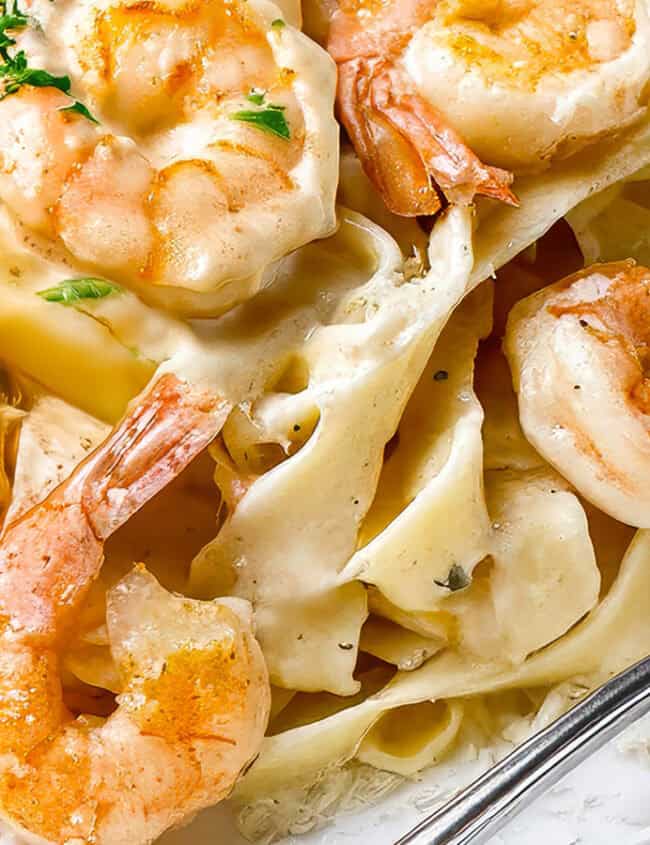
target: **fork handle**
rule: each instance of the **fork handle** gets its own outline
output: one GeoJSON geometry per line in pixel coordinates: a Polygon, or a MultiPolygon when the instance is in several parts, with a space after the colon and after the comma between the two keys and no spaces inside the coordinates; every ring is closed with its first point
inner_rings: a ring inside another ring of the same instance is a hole
{"type": "Polygon", "coordinates": [[[545,729],[533,736],[446,804],[426,818],[399,840],[394,845],[466,845],[484,842],[505,825],[507,821],[626,727],[650,711],[650,656],[607,682],[545,729]]]}

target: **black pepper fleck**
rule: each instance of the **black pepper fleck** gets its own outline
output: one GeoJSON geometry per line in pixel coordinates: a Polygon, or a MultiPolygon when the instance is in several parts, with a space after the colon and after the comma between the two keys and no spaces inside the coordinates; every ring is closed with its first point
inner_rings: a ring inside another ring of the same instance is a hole
{"type": "Polygon", "coordinates": [[[434,381],[443,381],[447,380],[449,376],[448,371],[441,369],[434,373],[433,377],[434,381]]]}

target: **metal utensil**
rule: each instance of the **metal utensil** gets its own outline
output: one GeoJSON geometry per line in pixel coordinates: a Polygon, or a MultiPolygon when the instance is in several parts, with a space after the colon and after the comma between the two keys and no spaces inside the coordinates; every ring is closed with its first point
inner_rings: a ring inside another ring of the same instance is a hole
{"type": "Polygon", "coordinates": [[[650,711],[650,656],[610,680],[545,729],[532,737],[445,805],[430,815],[399,840],[395,845],[466,845],[484,842],[537,797],[626,727],[650,711]]]}

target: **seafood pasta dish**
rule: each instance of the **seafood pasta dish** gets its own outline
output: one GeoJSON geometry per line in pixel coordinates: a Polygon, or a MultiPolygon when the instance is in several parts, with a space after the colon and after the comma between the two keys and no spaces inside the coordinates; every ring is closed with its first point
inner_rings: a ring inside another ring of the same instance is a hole
{"type": "Polygon", "coordinates": [[[154,0],[4,0],[0,26],[0,821],[15,843],[146,845],[222,801],[247,840],[269,843],[328,822],[353,794],[366,803],[462,749],[486,747],[499,736],[521,741],[608,678],[650,653],[650,3],[646,0],[303,0],[154,0]]]}

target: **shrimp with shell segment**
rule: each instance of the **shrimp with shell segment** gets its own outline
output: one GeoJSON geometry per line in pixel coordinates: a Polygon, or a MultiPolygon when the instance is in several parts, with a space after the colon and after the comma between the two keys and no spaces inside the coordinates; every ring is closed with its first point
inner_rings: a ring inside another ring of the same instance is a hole
{"type": "Polygon", "coordinates": [[[650,527],[650,311],[650,270],[631,260],[592,266],[547,287],[519,302],[509,314],[504,347],[509,361],[517,394],[522,427],[528,440],[588,500],[618,521],[643,528],[650,527]]]}
{"type": "Polygon", "coordinates": [[[646,0],[340,0],[338,9],[332,14],[327,47],[339,66],[338,111],[361,161],[393,212],[411,216],[436,211],[442,193],[449,201],[468,201],[475,194],[515,203],[509,187],[513,174],[541,171],[557,160],[622,131],[647,115],[647,87],[650,80],[650,12],[646,0]]]}
{"type": "Polygon", "coordinates": [[[198,810],[227,796],[239,774],[258,752],[268,716],[269,688],[264,660],[252,632],[250,605],[240,600],[224,599],[204,603],[168,593],[139,565],[108,593],[107,620],[112,653],[120,671],[122,688],[115,711],[107,718],[71,714],[63,699],[60,659],[87,595],[102,566],[104,541],[152,496],[178,474],[219,432],[230,406],[206,391],[166,374],[144,393],[109,438],[45,499],[4,528],[0,544],[0,815],[19,831],[52,843],[148,843],[198,810]]]}
{"type": "Polygon", "coordinates": [[[339,114],[366,172],[382,195],[387,206],[395,214],[410,216],[433,214],[442,207],[443,196],[471,199],[476,193],[516,205],[516,200],[509,188],[512,174],[483,164],[448,121],[417,89],[400,59],[415,31],[428,20],[433,3],[429,0],[391,0],[384,2],[369,0],[343,0],[332,19],[327,48],[339,66],[338,99],[339,114]]]}

